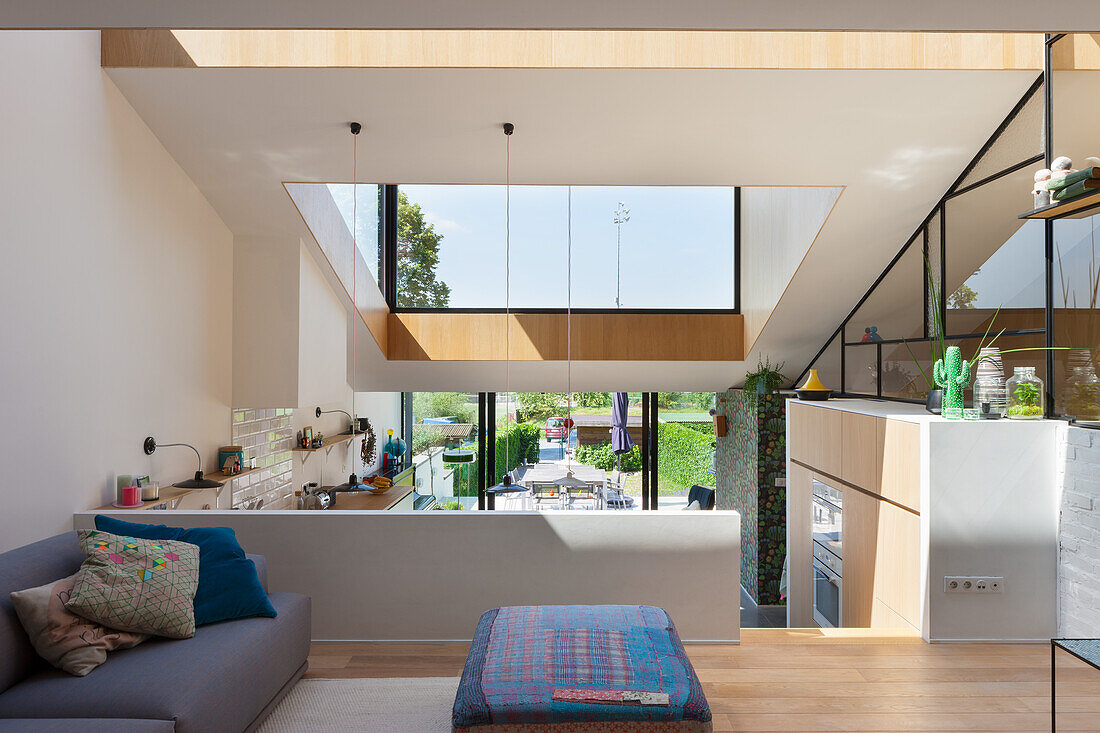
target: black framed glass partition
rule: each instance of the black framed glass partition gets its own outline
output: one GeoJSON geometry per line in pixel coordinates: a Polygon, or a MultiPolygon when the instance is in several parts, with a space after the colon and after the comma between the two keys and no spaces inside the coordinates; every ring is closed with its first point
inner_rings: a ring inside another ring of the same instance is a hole
{"type": "MultiPolygon", "coordinates": [[[[999,343],[1005,348],[1046,344],[1044,268],[1044,224],[1017,218],[1031,207],[1033,170],[1044,161],[1044,78],[1036,80],[863,297],[858,302],[806,369],[816,368],[826,384],[845,394],[923,403],[929,390],[934,313],[941,313],[948,343],[960,346],[968,358],[986,331],[1006,330],[999,343]]],[[[1042,367],[1042,352],[1006,355],[1006,370],[1018,362],[1042,367]]]]}

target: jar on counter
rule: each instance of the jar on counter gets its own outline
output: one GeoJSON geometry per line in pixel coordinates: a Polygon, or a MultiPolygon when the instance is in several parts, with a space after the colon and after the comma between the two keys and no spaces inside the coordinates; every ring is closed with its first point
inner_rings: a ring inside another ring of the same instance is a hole
{"type": "Polygon", "coordinates": [[[1033,420],[1042,419],[1044,415],[1044,404],[1043,382],[1035,373],[1035,367],[1016,366],[1012,377],[1006,382],[1007,402],[1007,416],[1011,419],[1029,419],[1033,420]]]}
{"type": "Polygon", "coordinates": [[[994,347],[982,347],[977,362],[976,377],[973,389],[973,406],[980,411],[981,419],[995,419],[1004,417],[1007,407],[1006,384],[1000,350],[994,347]]]}

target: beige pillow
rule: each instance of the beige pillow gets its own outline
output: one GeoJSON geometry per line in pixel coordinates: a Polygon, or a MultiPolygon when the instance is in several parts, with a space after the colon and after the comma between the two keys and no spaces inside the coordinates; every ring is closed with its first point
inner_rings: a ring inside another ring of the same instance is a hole
{"type": "Polygon", "coordinates": [[[75,615],[66,609],[64,603],[68,598],[75,582],[75,575],[38,587],[10,593],[14,608],[36,651],[52,665],[76,676],[84,676],[107,659],[107,651],[133,647],[147,639],[147,635],[113,630],[75,615]]]}
{"type": "Polygon", "coordinates": [[[698,500],[694,500],[683,508],[683,510],[701,510],[701,505],[698,500]]]}
{"type": "Polygon", "coordinates": [[[110,628],[173,638],[191,638],[195,631],[194,602],[199,576],[199,549],[197,545],[173,540],[148,540],[120,536],[96,530],[78,530],[78,540],[86,559],[76,575],[73,590],[65,605],[69,611],[110,628]]]}

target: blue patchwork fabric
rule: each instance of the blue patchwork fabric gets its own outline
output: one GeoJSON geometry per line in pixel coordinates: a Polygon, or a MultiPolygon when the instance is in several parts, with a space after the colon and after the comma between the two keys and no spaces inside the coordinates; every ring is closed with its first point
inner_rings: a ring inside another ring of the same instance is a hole
{"type": "Polygon", "coordinates": [[[478,726],[563,723],[568,722],[618,722],[633,721],[710,723],[711,714],[699,682],[669,616],[663,609],[647,606],[528,606],[494,609],[481,616],[453,709],[453,724],[456,730],[478,726]],[[669,706],[614,705],[552,700],[555,689],[628,690],[669,694],[669,706]]]}

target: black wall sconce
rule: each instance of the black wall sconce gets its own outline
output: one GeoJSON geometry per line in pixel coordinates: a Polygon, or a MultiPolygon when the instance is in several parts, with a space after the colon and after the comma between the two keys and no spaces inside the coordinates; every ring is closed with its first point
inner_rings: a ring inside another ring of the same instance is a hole
{"type": "Polygon", "coordinates": [[[187,447],[195,452],[198,462],[198,468],[193,479],[189,479],[178,482],[172,485],[181,488],[220,488],[225,484],[204,477],[200,452],[194,446],[184,443],[171,443],[158,445],[153,437],[149,436],[144,440],[143,447],[145,454],[150,455],[154,453],[158,447],[187,447]]]}

